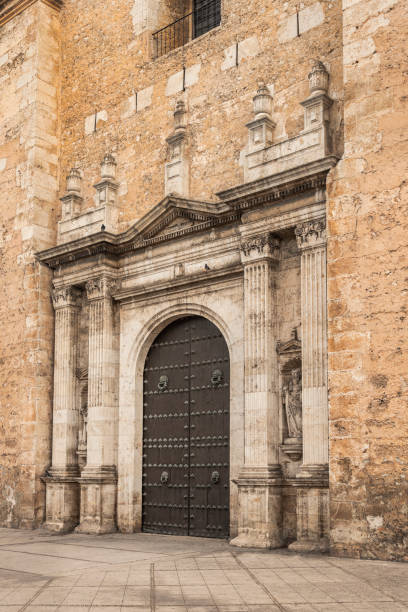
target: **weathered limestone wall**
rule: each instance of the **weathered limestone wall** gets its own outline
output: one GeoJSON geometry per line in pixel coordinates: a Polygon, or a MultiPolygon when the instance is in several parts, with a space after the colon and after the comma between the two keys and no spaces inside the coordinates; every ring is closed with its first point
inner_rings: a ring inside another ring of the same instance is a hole
{"type": "Polygon", "coordinates": [[[58,171],[57,119],[59,67],[59,22],[56,10],[39,1],[0,27],[0,188],[2,193],[0,219],[0,251],[2,290],[0,305],[0,526],[35,527],[42,523],[44,511],[44,493],[40,478],[49,463],[50,449],[53,320],[50,298],[50,273],[35,261],[34,253],[55,244],[56,226],[55,205],[57,193],[58,171]]]}
{"type": "Polygon", "coordinates": [[[107,151],[113,152],[118,164],[120,229],[124,229],[164,197],[164,168],[167,152],[166,137],[173,132],[173,113],[177,99],[184,98],[187,110],[187,144],[190,167],[190,197],[212,199],[214,193],[243,182],[243,169],[240,154],[247,141],[246,123],[252,118],[252,100],[261,79],[270,85],[275,97],[273,118],[277,123],[275,139],[298,134],[303,127],[303,110],[299,103],[308,96],[307,76],[314,58],[322,59],[331,72],[330,95],[336,100],[332,109],[334,129],[341,143],[342,66],[341,49],[341,3],[307,0],[299,16],[300,37],[295,30],[297,1],[291,0],[287,3],[234,0],[223,0],[222,25],[182,48],[177,49],[153,62],[140,23],[142,6],[153,11],[155,3],[126,0],[111,4],[107,20],[106,3],[98,0],[90,4],[84,0],[66,0],[62,13],[63,58],[62,77],[62,156],[60,194],[65,190],[65,176],[74,164],[84,173],[83,185],[84,209],[93,205],[95,192],[93,187],[100,174],[100,162],[107,151]],[[185,89],[183,93],[183,64],[186,68],[185,89]]]}
{"type": "Polygon", "coordinates": [[[407,435],[408,431],[407,322],[407,161],[408,95],[406,35],[408,24],[407,6],[405,0],[343,0],[343,20],[345,107],[344,111],[345,155],[333,173],[328,208],[329,379],[331,430],[331,551],[346,555],[407,560],[408,524],[407,488],[408,462],[407,435]]]}

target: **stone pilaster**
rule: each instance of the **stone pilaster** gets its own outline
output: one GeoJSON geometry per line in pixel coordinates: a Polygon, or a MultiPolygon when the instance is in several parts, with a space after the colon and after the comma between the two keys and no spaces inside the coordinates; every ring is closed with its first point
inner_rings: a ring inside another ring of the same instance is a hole
{"type": "Polygon", "coordinates": [[[77,481],[79,473],[76,451],[78,438],[78,408],[76,404],[76,388],[77,380],[76,376],[78,335],[78,320],[80,291],[72,286],[53,290],[53,303],[55,311],[54,393],[53,414],[52,464],[45,478],[46,486],[46,521],[45,528],[52,531],[60,532],[69,531],[79,522],[79,491],[77,481]]]}
{"type": "Polygon", "coordinates": [[[88,533],[107,533],[116,530],[116,473],[115,442],[117,422],[117,358],[114,342],[114,323],[112,293],[116,285],[114,280],[105,276],[87,282],[86,289],[89,302],[89,352],[88,375],[88,418],[87,441],[87,463],[81,475],[81,511],[80,524],[76,531],[88,533]]]}
{"type": "Polygon", "coordinates": [[[189,164],[186,156],[187,148],[186,108],[183,100],[178,100],[174,114],[174,131],[166,140],[168,144],[169,161],[165,165],[165,195],[176,194],[183,197],[189,197],[189,164]]]}
{"type": "Polygon", "coordinates": [[[297,227],[295,231],[299,248],[301,252],[301,292],[302,314],[302,401],[303,423],[303,463],[297,475],[298,484],[297,515],[298,532],[296,541],[290,548],[301,551],[326,550],[328,545],[328,401],[327,378],[327,303],[326,280],[326,233],[324,219],[305,223],[297,227]]]}
{"type": "Polygon", "coordinates": [[[279,256],[279,239],[269,233],[247,239],[242,242],[242,260],[244,268],[245,316],[244,326],[245,356],[245,437],[244,464],[237,482],[239,489],[239,517],[238,536],[231,543],[238,546],[272,548],[282,546],[281,525],[281,470],[278,460],[279,436],[278,369],[276,349],[276,320],[275,287],[279,256]]]}

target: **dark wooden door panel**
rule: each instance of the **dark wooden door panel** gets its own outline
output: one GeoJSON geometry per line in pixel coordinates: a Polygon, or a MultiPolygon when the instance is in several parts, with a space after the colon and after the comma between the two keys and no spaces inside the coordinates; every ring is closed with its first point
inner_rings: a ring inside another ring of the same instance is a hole
{"type": "Polygon", "coordinates": [[[143,530],[161,533],[192,535],[210,537],[228,537],[229,527],[229,362],[228,350],[224,339],[217,328],[208,320],[198,317],[190,317],[176,321],[164,330],[153,343],[146,360],[144,376],[144,446],[143,469],[143,530]]]}

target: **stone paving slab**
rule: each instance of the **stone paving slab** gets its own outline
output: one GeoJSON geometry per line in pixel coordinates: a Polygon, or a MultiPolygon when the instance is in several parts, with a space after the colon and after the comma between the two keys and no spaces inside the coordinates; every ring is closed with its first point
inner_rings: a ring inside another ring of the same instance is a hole
{"type": "Polygon", "coordinates": [[[271,551],[242,550],[231,547],[226,541],[144,534],[93,536],[78,534],[51,536],[42,531],[32,532],[0,529],[0,612],[256,612],[393,612],[408,611],[408,564],[342,559],[323,556],[293,554],[285,550],[271,551]]]}

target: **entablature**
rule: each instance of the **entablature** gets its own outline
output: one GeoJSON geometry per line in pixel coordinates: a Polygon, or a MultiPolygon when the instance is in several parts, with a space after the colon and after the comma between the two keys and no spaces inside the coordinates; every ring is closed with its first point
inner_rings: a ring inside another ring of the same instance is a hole
{"type": "Polygon", "coordinates": [[[276,217],[281,214],[282,208],[289,200],[295,201],[294,208],[302,208],[304,197],[316,202],[323,201],[327,174],[332,165],[327,164],[312,175],[294,180],[285,180],[285,176],[272,188],[264,188],[264,179],[252,183],[250,192],[245,195],[236,195],[242,190],[238,186],[231,194],[231,199],[226,198],[220,202],[203,202],[186,199],[170,195],[158,204],[132,227],[121,235],[104,231],[69,242],[38,253],[37,257],[39,261],[54,269],[79,260],[93,258],[104,255],[114,259],[120,259],[138,252],[143,252],[148,248],[156,248],[162,244],[170,245],[174,241],[214,231],[223,231],[240,223],[243,214],[257,209],[270,209],[268,217],[276,217]]]}

